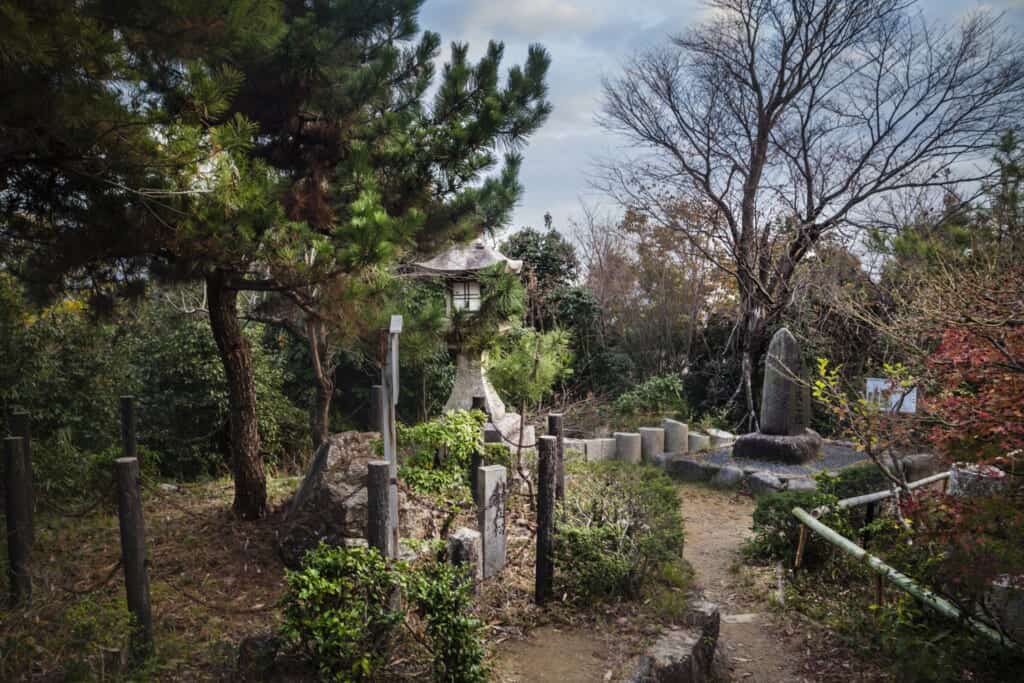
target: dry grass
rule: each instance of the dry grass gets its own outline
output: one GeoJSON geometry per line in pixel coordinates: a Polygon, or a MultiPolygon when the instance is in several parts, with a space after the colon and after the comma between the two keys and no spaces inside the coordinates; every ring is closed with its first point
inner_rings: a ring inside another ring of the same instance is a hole
{"type": "MultiPolygon", "coordinates": [[[[227,676],[234,664],[237,643],[244,637],[272,629],[279,619],[277,604],[283,589],[283,568],[274,548],[279,512],[257,523],[238,521],[229,511],[233,489],[229,480],[179,486],[176,492],[153,486],[144,492],[144,511],[150,563],[150,580],[156,654],[130,677],[137,680],[219,680],[227,676]]],[[[110,664],[126,641],[129,625],[126,613],[117,519],[112,507],[103,506],[84,517],[71,517],[42,510],[36,520],[37,540],[33,556],[33,599],[29,608],[4,611],[0,628],[0,680],[115,680],[110,664]]],[[[296,486],[294,477],[270,481],[271,503],[280,503],[296,486]]]]}

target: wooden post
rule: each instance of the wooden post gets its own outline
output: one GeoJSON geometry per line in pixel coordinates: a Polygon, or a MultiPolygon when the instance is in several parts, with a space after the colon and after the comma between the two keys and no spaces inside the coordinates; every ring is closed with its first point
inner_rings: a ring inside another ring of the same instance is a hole
{"type": "Polygon", "coordinates": [[[10,415],[10,431],[12,436],[22,437],[22,456],[26,463],[26,492],[28,503],[28,519],[30,543],[34,545],[35,541],[34,515],[35,507],[34,480],[32,466],[32,446],[30,414],[24,411],[16,411],[10,415]]]}
{"type": "MultiPolygon", "coordinates": [[[[479,467],[483,465],[483,455],[480,451],[476,451],[471,456],[471,461],[469,465],[469,476],[471,493],[475,503],[479,506],[480,502],[478,499],[478,473],[479,467]]],[[[490,417],[486,410],[485,397],[481,396],[476,396],[472,397],[472,404],[471,409],[483,412],[487,415],[487,420],[484,425],[483,432],[483,443],[488,443],[490,417]]]]}
{"type": "Polygon", "coordinates": [[[8,557],[8,571],[11,605],[16,606],[30,601],[32,589],[30,570],[30,559],[32,544],[31,518],[29,509],[28,486],[28,463],[24,455],[22,437],[9,437],[4,440],[4,464],[5,486],[6,522],[8,557]]]}
{"type": "Polygon", "coordinates": [[[118,508],[122,553],[122,564],[124,571],[128,608],[134,619],[131,646],[132,657],[137,661],[144,659],[153,649],[153,630],[151,613],[144,524],[140,487],[139,463],[137,458],[118,458],[115,465],[118,494],[118,508]]]}
{"type": "MultiPolygon", "coordinates": [[[[474,453],[470,466],[470,482],[474,501],[478,507],[484,502],[480,498],[479,481],[480,477],[479,468],[484,465],[482,454],[474,453]]],[[[502,444],[502,434],[495,426],[485,426],[483,434],[483,441],[485,445],[492,444],[502,444]]]]}
{"type": "Polygon", "coordinates": [[[875,590],[876,604],[880,606],[884,603],[884,577],[880,574],[875,574],[875,590]]]}
{"type": "Polygon", "coordinates": [[[136,425],[136,416],[135,405],[133,396],[120,396],[120,402],[121,424],[121,436],[123,448],[123,457],[128,458],[139,458],[141,467],[141,459],[138,455],[136,425]]]}
{"type": "Polygon", "coordinates": [[[390,476],[390,463],[386,460],[374,460],[367,463],[367,514],[366,539],[369,546],[378,550],[384,558],[394,557],[390,551],[390,531],[391,527],[389,498],[390,476]]]}
{"type": "Polygon", "coordinates": [[[369,406],[369,422],[368,426],[370,431],[376,431],[383,434],[383,427],[382,418],[383,412],[382,408],[383,404],[383,389],[381,385],[372,385],[370,389],[369,406]]]}
{"type": "Polygon", "coordinates": [[[555,487],[557,456],[557,438],[552,436],[543,436],[538,439],[537,537],[535,583],[535,602],[540,605],[552,598],[554,569],[553,546],[555,503],[555,487]]]}
{"type": "Polygon", "coordinates": [[[807,529],[805,525],[801,524],[800,526],[798,546],[794,563],[794,569],[798,569],[801,567],[805,548],[807,533],[807,529]]]}
{"type": "Polygon", "coordinates": [[[565,496],[565,474],[564,451],[563,415],[559,413],[552,413],[548,415],[548,434],[555,437],[557,441],[555,495],[557,500],[563,500],[565,496]]]}
{"type": "MultiPolygon", "coordinates": [[[[871,502],[866,505],[864,525],[866,527],[874,521],[876,516],[878,504],[877,502],[871,502]]],[[[870,540],[870,534],[867,530],[863,530],[861,534],[861,547],[866,549],[870,540]]]]}

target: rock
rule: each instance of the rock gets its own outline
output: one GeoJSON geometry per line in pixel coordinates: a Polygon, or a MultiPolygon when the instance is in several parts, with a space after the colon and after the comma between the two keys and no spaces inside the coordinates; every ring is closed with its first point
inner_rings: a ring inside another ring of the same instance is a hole
{"type": "Polygon", "coordinates": [[[637,433],[631,433],[617,432],[613,434],[616,441],[616,458],[621,461],[634,464],[639,464],[642,460],[641,434],[637,433]]]}
{"type": "Polygon", "coordinates": [[[688,452],[696,452],[710,448],[710,437],[701,433],[690,432],[687,439],[688,443],[688,452]]]}
{"type": "Polygon", "coordinates": [[[287,567],[294,568],[298,566],[304,553],[315,546],[322,540],[334,545],[342,545],[345,538],[365,538],[367,498],[366,480],[368,463],[378,457],[372,443],[380,438],[378,432],[350,432],[333,435],[318,448],[306,476],[288,505],[286,518],[278,544],[280,554],[287,567]]]}
{"type": "Polygon", "coordinates": [[[792,436],[803,434],[810,424],[810,398],[809,387],[804,380],[803,363],[799,343],[785,327],[778,329],[771,339],[766,357],[760,417],[760,430],[761,434],[792,436]]]}
{"type": "Polygon", "coordinates": [[[180,491],[180,488],[176,485],[169,483],[164,482],[159,484],[158,487],[163,491],[171,493],[178,492],[180,491]]]}
{"type": "Polygon", "coordinates": [[[668,474],[683,481],[698,482],[706,482],[711,480],[717,473],[720,467],[700,461],[694,458],[685,456],[672,456],[668,462],[666,468],[668,474]]]}
{"type": "Polygon", "coordinates": [[[913,482],[944,471],[948,469],[946,462],[936,454],[928,453],[919,453],[917,454],[907,455],[899,458],[899,466],[902,468],[904,475],[908,482],[913,482]]]}
{"type": "Polygon", "coordinates": [[[701,600],[694,600],[685,619],[686,627],[672,629],[663,634],[640,658],[634,674],[628,680],[634,683],[705,683],[715,680],[714,657],[717,646],[720,626],[720,613],[717,605],[701,600]]]}
{"type": "Polygon", "coordinates": [[[814,479],[805,477],[799,477],[788,480],[786,488],[787,491],[798,491],[811,492],[816,491],[818,487],[817,483],[814,479]]]}
{"type": "Polygon", "coordinates": [[[981,465],[971,465],[969,466],[954,466],[951,471],[948,489],[949,494],[962,497],[985,496],[995,495],[1004,491],[1008,485],[1007,473],[993,466],[981,465]]]}
{"type": "Polygon", "coordinates": [[[652,462],[658,456],[665,452],[665,432],[663,428],[641,427],[639,431],[641,439],[641,450],[643,462],[652,462]]]}
{"type": "Polygon", "coordinates": [[[712,428],[706,430],[710,443],[710,448],[717,448],[726,446],[731,444],[736,440],[736,436],[728,431],[712,428]]]}
{"type": "Polygon", "coordinates": [[[817,458],[822,448],[822,439],[815,431],[807,429],[802,435],[788,436],[752,433],[739,436],[733,446],[732,451],[733,457],[787,464],[803,464],[817,458]]]}
{"type": "Polygon", "coordinates": [[[664,450],[669,453],[688,453],[688,425],[672,419],[664,418],[662,424],[665,435],[664,450]]]}
{"type": "Polygon", "coordinates": [[[1012,638],[1018,642],[1024,642],[1024,577],[1012,577],[1008,575],[1003,575],[992,582],[991,588],[983,599],[987,613],[992,615],[998,624],[1012,638]]]}
{"type": "Polygon", "coordinates": [[[768,472],[759,471],[748,476],[745,481],[748,488],[754,496],[766,495],[772,493],[782,490],[783,484],[779,478],[768,472]]]}
{"type": "Polygon", "coordinates": [[[715,474],[711,480],[711,485],[722,488],[733,488],[738,487],[744,478],[744,473],[742,469],[734,466],[724,466],[715,474]]]}
{"type": "Polygon", "coordinates": [[[267,680],[274,671],[277,656],[282,644],[279,637],[267,635],[246,637],[240,644],[235,677],[236,681],[260,681],[267,680]]]}
{"type": "Polygon", "coordinates": [[[462,526],[449,537],[447,545],[447,561],[455,565],[465,565],[469,574],[475,581],[483,578],[482,548],[480,532],[462,526]]]}

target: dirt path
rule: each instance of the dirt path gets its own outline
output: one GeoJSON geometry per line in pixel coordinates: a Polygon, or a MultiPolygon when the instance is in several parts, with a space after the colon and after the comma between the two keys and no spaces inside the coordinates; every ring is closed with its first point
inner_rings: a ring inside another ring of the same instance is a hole
{"type": "Polygon", "coordinates": [[[685,520],[686,538],[684,556],[694,568],[698,585],[703,588],[707,599],[719,604],[722,616],[720,645],[725,655],[733,680],[758,683],[795,682],[803,680],[798,669],[800,654],[797,641],[787,633],[788,627],[770,612],[768,606],[756,598],[749,579],[745,579],[733,569],[740,559],[739,553],[743,540],[750,532],[753,500],[728,492],[720,492],[697,486],[685,485],[681,487],[682,511],[685,520]]]}

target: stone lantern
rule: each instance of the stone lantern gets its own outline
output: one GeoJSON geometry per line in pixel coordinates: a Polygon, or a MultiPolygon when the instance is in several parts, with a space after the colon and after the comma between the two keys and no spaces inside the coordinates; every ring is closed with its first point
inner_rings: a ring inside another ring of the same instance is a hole
{"type": "MultiPolygon", "coordinates": [[[[465,245],[457,245],[429,260],[413,264],[414,270],[422,275],[443,280],[447,288],[446,309],[449,317],[460,311],[474,312],[480,310],[482,298],[486,293],[482,291],[479,273],[498,264],[504,264],[508,272],[519,273],[523,261],[510,259],[479,240],[465,245]]],[[[451,394],[444,407],[445,412],[472,408],[474,397],[483,397],[485,410],[496,427],[508,438],[514,439],[519,430],[519,416],[508,411],[485,374],[486,353],[469,349],[456,345],[451,349],[456,355],[456,376],[451,394]]]]}

